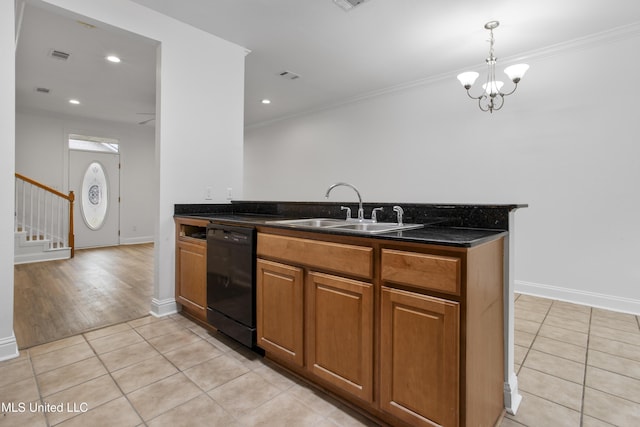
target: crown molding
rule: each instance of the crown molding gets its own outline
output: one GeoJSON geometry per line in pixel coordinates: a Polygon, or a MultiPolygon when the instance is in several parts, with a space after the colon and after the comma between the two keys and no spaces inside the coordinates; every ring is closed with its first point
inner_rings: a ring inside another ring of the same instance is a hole
{"type": "MultiPolygon", "coordinates": [[[[529,60],[542,59],[564,53],[593,47],[602,44],[614,42],[640,36],[640,21],[632,24],[626,25],[537,49],[514,55],[501,59],[501,64],[509,64],[529,60]]],[[[332,103],[293,113],[272,119],[254,123],[245,126],[245,131],[266,126],[282,121],[313,114],[396,92],[402,91],[416,87],[429,85],[446,80],[464,71],[475,68],[482,68],[486,65],[484,63],[473,66],[447,72],[368,92],[332,103]]]]}

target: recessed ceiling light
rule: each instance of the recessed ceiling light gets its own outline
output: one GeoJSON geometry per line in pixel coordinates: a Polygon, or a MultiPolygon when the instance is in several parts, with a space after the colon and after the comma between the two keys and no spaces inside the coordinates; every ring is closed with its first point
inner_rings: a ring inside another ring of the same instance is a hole
{"type": "Polygon", "coordinates": [[[70,104],[79,105],[80,103],[80,101],[76,99],[70,99],[69,102],[70,104]]]}
{"type": "Polygon", "coordinates": [[[267,99],[262,99],[261,102],[263,104],[270,104],[271,102],[271,100],[267,99]]]}
{"type": "Polygon", "coordinates": [[[105,58],[110,62],[117,63],[121,62],[121,59],[118,57],[114,55],[110,55],[105,58]]]}

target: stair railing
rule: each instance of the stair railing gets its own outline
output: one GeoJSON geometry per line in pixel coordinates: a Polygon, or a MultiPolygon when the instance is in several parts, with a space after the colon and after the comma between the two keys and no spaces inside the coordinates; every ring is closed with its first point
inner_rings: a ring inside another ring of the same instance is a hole
{"type": "Polygon", "coordinates": [[[74,224],[73,211],[75,196],[73,190],[67,195],[28,177],[15,173],[15,232],[25,232],[28,241],[49,241],[49,249],[70,248],[70,257],[74,257],[74,224]]]}

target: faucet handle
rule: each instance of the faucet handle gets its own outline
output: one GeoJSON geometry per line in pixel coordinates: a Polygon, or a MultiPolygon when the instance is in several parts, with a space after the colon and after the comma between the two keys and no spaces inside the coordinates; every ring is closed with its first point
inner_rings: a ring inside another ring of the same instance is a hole
{"type": "Polygon", "coordinates": [[[402,208],[401,207],[396,205],[396,206],[393,207],[393,211],[397,213],[397,217],[398,223],[399,226],[403,225],[403,216],[404,212],[402,208]]]}
{"type": "Polygon", "coordinates": [[[346,210],[346,220],[350,220],[351,218],[351,210],[350,208],[345,206],[340,206],[341,210],[346,210]]]}
{"type": "Polygon", "coordinates": [[[377,212],[379,211],[383,211],[383,209],[382,207],[378,207],[373,209],[371,214],[371,218],[373,222],[377,222],[377,212]]]}

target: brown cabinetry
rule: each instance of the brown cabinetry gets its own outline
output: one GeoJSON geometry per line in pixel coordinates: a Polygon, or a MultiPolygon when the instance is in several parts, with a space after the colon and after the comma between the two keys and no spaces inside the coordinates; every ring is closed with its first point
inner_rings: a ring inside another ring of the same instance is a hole
{"type": "Polygon", "coordinates": [[[187,218],[176,218],[176,300],[182,307],[183,311],[199,320],[206,322],[206,229],[207,221],[187,218]]]}
{"type": "Polygon", "coordinates": [[[257,301],[257,345],[281,360],[289,362],[299,366],[303,366],[303,270],[299,268],[274,262],[258,259],[256,273],[257,301]]]}
{"type": "Polygon", "coordinates": [[[373,402],[373,326],[374,321],[373,288],[372,284],[311,271],[306,280],[307,303],[306,310],[307,333],[307,367],[315,375],[368,402],[373,402]]]}
{"type": "Polygon", "coordinates": [[[381,322],[380,368],[380,404],[382,409],[414,426],[431,426],[435,425],[454,426],[458,425],[459,365],[459,304],[454,302],[415,293],[383,287],[382,291],[380,316],[381,322]]]}
{"type": "Polygon", "coordinates": [[[258,345],[264,349],[268,355],[302,368],[301,372],[367,402],[373,402],[373,378],[374,296],[372,284],[354,278],[370,279],[373,274],[373,249],[369,247],[310,239],[259,233],[257,247],[257,291],[258,345]]]}
{"type": "Polygon", "coordinates": [[[413,426],[493,426],[503,413],[503,240],[498,239],[472,248],[454,249],[439,247],[421,247],[413,245],[381,245],[381,282],[380,408],[413,426]]]}
{"type": "Polygon", "coordinates": [[[264,227],[258,234],[258,326],[259,344],[267,354],[301,375],[342,397],[363,410],[391,425],[406,426],[492,426],[499,420],[503,411],[503,242],[501,238],[470,248],[449,247],[371,238],[285,231],[264,227]]]}

